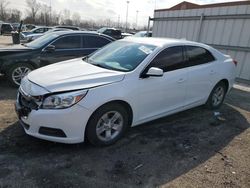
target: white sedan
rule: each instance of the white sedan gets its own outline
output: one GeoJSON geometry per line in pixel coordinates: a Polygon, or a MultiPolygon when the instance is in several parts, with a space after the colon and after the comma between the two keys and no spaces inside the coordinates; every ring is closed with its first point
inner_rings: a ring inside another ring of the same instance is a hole
{"type": "Polygon", "coordinates": [[[168,115],[201,105],[205,104],[211,109],[219,108],[222,104],[225,96],[232,86],[235,78],[236,62],[228,56],[223,54],[211,47],[203,44],[183,40],[148,38],[135,38],[131,37],[111,43],[93,54],[82,59],[75,59],[51,65],[38,69],[30,73],[23,79],[20,87],[16,104],[16,109],[21,124],[27,134],[44,140],[66,143],[78,143],[88,139],[93,145],[107,145],[112,144],[120,138],[128,128],[168,115]]]}

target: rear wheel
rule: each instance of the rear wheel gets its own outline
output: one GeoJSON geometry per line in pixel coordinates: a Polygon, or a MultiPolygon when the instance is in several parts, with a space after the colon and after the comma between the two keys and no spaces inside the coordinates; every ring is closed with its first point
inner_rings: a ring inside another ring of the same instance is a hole
{"type": "Polygon", "coordinates": [[[86,132],[88,140],[94,145],[99,146],[111,145],[121,138],[128,126],[128,113],[125,108],[121,105],[117,104],[107,104],[107,105],[100,107],[91,117],[88,123],[86,132]]]}
{"type": "Polygon", "coordinates": [[[9,81],[13,86],[18,87],[19,87],[22,79],[24,77],[30,72],[34,69],[32,65],[24,63],[19,63],[21,64],[17,64],[13,66],[8,70],[10,71],[7,71],[7,77],[9,81]]]}
{"type": "Polygon", "coordinates": [[[226,84],[225,86],[224,82],[219,82],[213,89],[210,95],[206,104],[206,106],[210,109],[218,109],[223,103],[226,93],[226,84]]]}

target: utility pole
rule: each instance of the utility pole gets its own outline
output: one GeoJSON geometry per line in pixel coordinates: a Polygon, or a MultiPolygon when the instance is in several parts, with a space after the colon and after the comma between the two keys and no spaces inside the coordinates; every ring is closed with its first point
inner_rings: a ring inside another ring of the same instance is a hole
{"type": "Polygon", "coordinates": [[[136,14],[136,29],[138,28],[138,24],[137,26],[138,22],[138,15],[139,11],[137,9],[136,14]]]}
{"type": "Polygon", "coordinates": [[[128,11],[129,1],[126,1],[127,5],[126,18],[126,26],[125,30],[127,33],[128,21],[128,11]]]}
{"type": "Polygon", "coordinates": [[[120,15],[118,15],[118,16],[117,28],[119,28],[120,22],[120,15]]]}
{"type": "Polygon", "coordinates": [[[49,26],[51,24],[52,16],[51,14],[52,10],[51,4],[51,0],[50,1],[50,5],[49,10],[50,8],[49,17],[49,26]]]}

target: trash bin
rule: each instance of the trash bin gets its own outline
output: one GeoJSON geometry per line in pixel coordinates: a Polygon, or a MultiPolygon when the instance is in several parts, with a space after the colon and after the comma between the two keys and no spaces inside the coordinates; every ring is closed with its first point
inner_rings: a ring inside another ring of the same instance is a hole
{"type": "Polygon", "coordinates": [[[20,34],[17,32],[12,32],[12,38],[13,44],[20,44],[20,34]]]}

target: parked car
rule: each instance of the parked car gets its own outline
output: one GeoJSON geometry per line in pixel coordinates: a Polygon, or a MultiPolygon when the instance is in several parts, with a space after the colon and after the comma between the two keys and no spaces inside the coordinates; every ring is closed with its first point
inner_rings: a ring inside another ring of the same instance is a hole
{"type": "Polygon", "coordinates": [[[40,26],[41,27],[37,27],[33,29],[30,31],[28,31],[22,32],[23,37],[27,36],[28,35],[33,34],[44,33],[51,29],[52,29],[52,27],[40,26]]]}
{"type": "Polygon", "coordinates": [[[12,31],[14,31],[14,29],[11,24],[7,23],[1,23],[0,26],[0,34],[2,35],[7,34],[11,34],[12,31]]]}
{"type": "Polygon", "coordinates": [[[23,80],[20,87],[16,105],[17,113],[26,133],[35,137],[56,142],[69,143],[83,142],[87,138],[93,145],[106,145],[113,144],[124,134],[128,127],[134,126],[168,115],[194,107],[205,104],[212,109],[218,109],[222,104],[225,96],[232,86],[235,78],[236,62],[228,56],[223,54],[211,47],[203,44],[183,40],[129,37],[112,43],[97,51],[89,56],[59,63],[35,70],[28,74],[23,80]]]}
{"type": "Polygon", "coordinates": [[[27,29],[27,30],[31,30],[35,28],[36,28],[36,26],[32,24],[27,24],[25,25],[27,29]]]}
{"type": "Polygon", "coordinates": [[[62,28],[55,28],[51,29],[44,33],[38,33],[32,34],[22,37],[21,42],[21,43],[25,43],[30,42],[46,34],[47,34],[59,31],[71,31],[73,30],[62,28]]]}
{"type": "Polygon", "coordinates": [[[96,31],[103,34],[108,35],[116,39],[121,39],[122,37],[122,35],[121,30],[120,30],[113,28],[104,28],[106,27],[102,28],[96,31]]]}
{"type": "Polygon", "coordinates": [[[133,36],[133,35],[129,33],[125,33],[125,32],[121,34],[122,36],[122,38],[133,36]]]}
{"type": "Polygon", "coordinates": [[[136,37],[152,37],[152,31],[146,32],[148,31],[139,31],[141,32],[137,32],[137,33],[133,35],[136,37]]]}
{"type": "Polygon", "coordinates": [[[59,32],[47,34],[29,43],[21,45],[16,45],[5,49],[1,48],[0,51],[0,73],[5,74],[10,82],[14,85],[18,86],[20,83],[22,78],[29,72],[34,69],[57,62],[75,58],[85,56],[93,52],[99,48],[115,40],[110,37],[105,35],[101,35],[97,33],[80,31],[59,31],[59,32]]]}
{"type": "MultiPolygon", "coordinates": [[[[12,23],[12,25],[14,29],[14,31],[18,31],[19,27],[20,27],[20,23],[12,23]]],[[[21,30],[22,31],[26,31],[27,29],[26,25],[24,24],[23,23],[21,30]]]]}
{"type": "Polygon", "coordinates": [[[55,28],[62,28],[66,29],[75,30],[77,31],[81,29],[79,27],[71,26],[67,26],[61,25],[63,26],[55,26],[55,28]]]}

